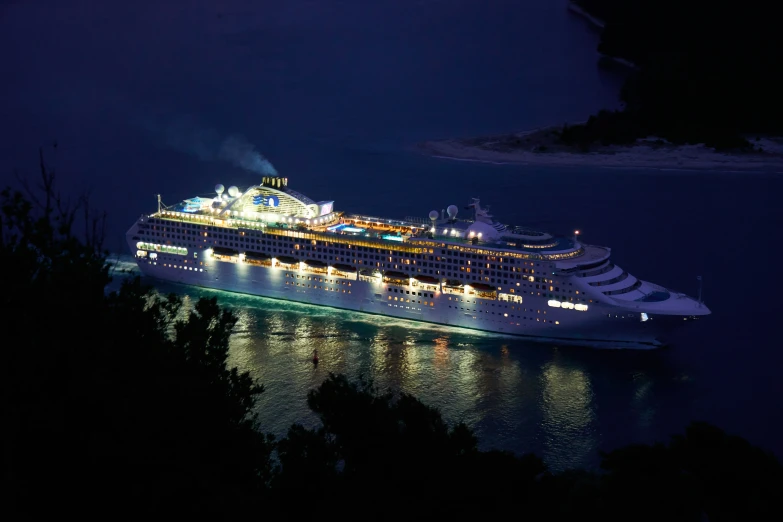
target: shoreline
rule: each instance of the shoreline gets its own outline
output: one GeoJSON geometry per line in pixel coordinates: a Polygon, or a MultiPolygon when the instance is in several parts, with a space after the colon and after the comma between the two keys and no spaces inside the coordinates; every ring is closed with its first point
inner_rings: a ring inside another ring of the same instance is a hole
{"type": "MultiPolygon", "coordinates": [[[[576,15],[586,20],[590,26],[599,31],[603,31],[605,27],[605,21],[597,17],[592,15],[581,7],[571,0],[569,0],[567,9],[576,15]]],[[[634,63],[625,59],[601,53],[599,53],[603,59],[614,62],[625,67],[635,70],[639,70],[639,67],[634,63]]]]}
{"type": "Polygon", "coordinates": [[[595,27],[602,30],[605,28],[605,22],[597,17],[590,14],[574,2],[569,0],[568,4],[567,9],[580,16],[584,18],[588,21],[595,27]]]}
{"type": "Polygon", "coordinates": [[[472,138],[425,141],[416,145],[416,151],[434,158],[504,165],[561,166],[574,167],[598,167],[640,169],[702,170],[777,173],[783,173],[783,138],[760,138],[751,142],[763,148],[764,152],[731,153],[717,152],[702,145],[675,145],[653,138],[638,141],[633,145],[593,146],[589,152],[581,152],[572,147],[557,143],[554,134],[561,126],[552,126],[518,133],[472,138]]]}

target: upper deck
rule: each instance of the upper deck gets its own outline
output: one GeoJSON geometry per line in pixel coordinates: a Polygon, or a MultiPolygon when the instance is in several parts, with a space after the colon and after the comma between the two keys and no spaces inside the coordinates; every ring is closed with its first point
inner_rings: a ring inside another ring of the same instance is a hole
{"type": "Polygon", "coordinates": [[[475,207],[474,219],[456,219],[456,206],[450,206],[448,217],[435,211],[430,212],[429,219],[407,218],[403,220],[361,215],[349,215],[334,210],[332,201],[317,202],[288,188],[286,178],[265,177],[260,185],[250,187],[243,192],[232,186],[225,195],[223,185],[216,186],[217,198],[191,198],[167,209],[161,209],[148,217],[203,226],[262,231],[267,234],[288,236],[339,243],[356,242],[377,248],[415,252],[436,248],[521,258],[558,260],[578,258],[584,254],[582,246],[573,240],[517,227],[511,227],[492,222],[476,200],[470,207],[475,207]]]}
{"type": "MultiPolygon", "coordinates": [[[[168,210],[163,210],[141,218],[143,219],[156,218],[172,222],[239,230],[250,230],[259,231],[267,234],[338,243],[346,243],[414,253],[420,253],[428,249],[437,248],[528,259],[562,260],[580,258],[584,253],[584,248],[579,244],[573,245],[572,241],[564,240],[571,250],[559,250],[555,247],[539,248],[469,240],[455,237],[400,235],[384,230],[369,231],[351,225],[349,217],[336,225],[326,226],[322,224],[284,223],[266,223],[262,221],[237,218],[222,219],[200,213],[186,213],[168,210]]],[[[389,229],[400,229],[410,226],[401,224],[399,220],[388,220],[389,229]]]]}

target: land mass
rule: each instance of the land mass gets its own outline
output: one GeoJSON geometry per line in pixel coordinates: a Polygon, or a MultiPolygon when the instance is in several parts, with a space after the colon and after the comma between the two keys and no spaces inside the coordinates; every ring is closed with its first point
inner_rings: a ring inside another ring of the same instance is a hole
{"type": "Polygon", "coordinates": [[[783,34],[776,27],[777,18],[771,6],[760,0],[749,0],[740,7],[697,0],[640,0],[631,3],[621,0],[574,0],[568,9],[588,19],[602,32],[597,50],[603,57],[633,65],[619,94],[622,110],[602,110],[580,123],[504,135],[425,142],[418,149],[430,155],[464,160],[547,165],[586,165],[627,167],[783,171],[783,108],[780,94],[783,90],[783,76],[774,74],[774,64],[783,62],[783,34]]]}
{"type": "Polygon", "coordinates": [[[703,144],[675,144],[663,139],[654,137],[639,139],[631,144],[592,145],[587,151],[578,146],[563,143],[561,138],[562,126],[553,126],[523,132],[489,136],[428,141],[418,144],[417,151],[431,156],[449,159],[504,164],[613,167],[667,169],[783,172],[783,138],[762,137],[750,138],[755,147],[753,151],[718,151],[703,144]]]}

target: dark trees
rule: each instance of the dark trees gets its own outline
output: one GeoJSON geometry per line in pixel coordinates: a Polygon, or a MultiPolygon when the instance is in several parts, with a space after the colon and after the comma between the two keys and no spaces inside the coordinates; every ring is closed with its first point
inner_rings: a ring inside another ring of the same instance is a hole
{"type": "Polygon", "coordinates": [[[3,476],[11,508],[32,515],[48,509],[59,511],[137,510],[142,512],[176,506],[177,512],[223,510],[238,496],[263,493],[271,472],[269,440],[256,429],[252,411],[254,399],[263,389],[248,376],[226,366],[228,339],[237,317],[205,298],[191,306],[177,296],[160,297],[133,278],[117,292],[106,294],[110,266],[100,244],[100,220],[93,220],[85,198],[68,207],[55,192],[54,176],[41,161],[43,191],[27,195],[6,188],[0,199],[0,270],[4,277],[2,298],[3,476]],[[77,233],[77,224],[85,224],[85,234],[77,233]]]}
{"type": "Polygon", "coordinates": [[[658,136],[676,143],[703,143],[721,149],[750,147],[741,135],[748,133],[783,134],[783,104],[779,96],[783,82],[774,65],[783,59],[783,38],[777,28],[774,4],[754,0],[738,5],[702,1],[648,0],[629,2],[614,0],[577,0],[578,5],[606,21],[598,49],[603,54],[632,62],[639,68],[630,74],[620,95],[625,107],[623,111],[636,125],[630,129],[623,118],[614,118],[608,127],[591,129],[611,143],[623,143],[616,138],[658,136]]]}

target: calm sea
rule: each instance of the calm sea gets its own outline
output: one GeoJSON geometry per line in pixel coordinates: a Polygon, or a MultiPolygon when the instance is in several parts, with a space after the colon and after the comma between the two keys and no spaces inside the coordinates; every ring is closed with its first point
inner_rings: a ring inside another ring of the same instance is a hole
{"type": "Polygon", "coordinates": [[[554,469],[595,464],[597,451],[630,443],[663,440],[695,419],[707,420],[781,454],[783,429],[779,372],[783,359],[778,340],[776,271],[783,214],[777,202],[783,178],[770,174],[524,167],[437,160],[418,155],[411,149],[419,140],[519,130],[579,119],[600,108],[615,107],[622,75],[597,68],[596,32],[565,10],[565,1],[494,2],[474,1],[289,1],[274,3],[229,0],[222,2],[47,2],[4,4],[0,9],[0,57],[7,73],[0,85],[0,173],[3,183],[35,173],[37,147],[58,140],[57,157],[50,155],[66,191],[92,189],[92,206],[109,210],[108,248],[126,255],[122,234],[139,214],[154,209],[156,192],[168,203],[210,192],[215,183],[247,185],[261,176],[237,165],[255,150],[265,155],[292,186],[317,200],[335,199],[337,209],[389,216],[419,215],[480,196],[499,220],[565,234],[580,228],[584,241],[613,247],[613,259],[636,276],[696,295],[698,274],[704,277],[704,298],[714,315],[684,330],[671,349],[642,353],[566,348],[258,298],[160,284],[160,289],[190,296],[216,295],[242,319],[232,340],[232,361],[266,384],[258,409],[265,429],[282,435],[292,422],[315,423],[304,398],[331,371],[372,378],[378,387],[406,391],[441,409],[448,421],[465,421],[476,430],[484,446],[541,454],[554,469]],[[317,346],[322,363],[314,369],[308,356],[317,346]]]}

